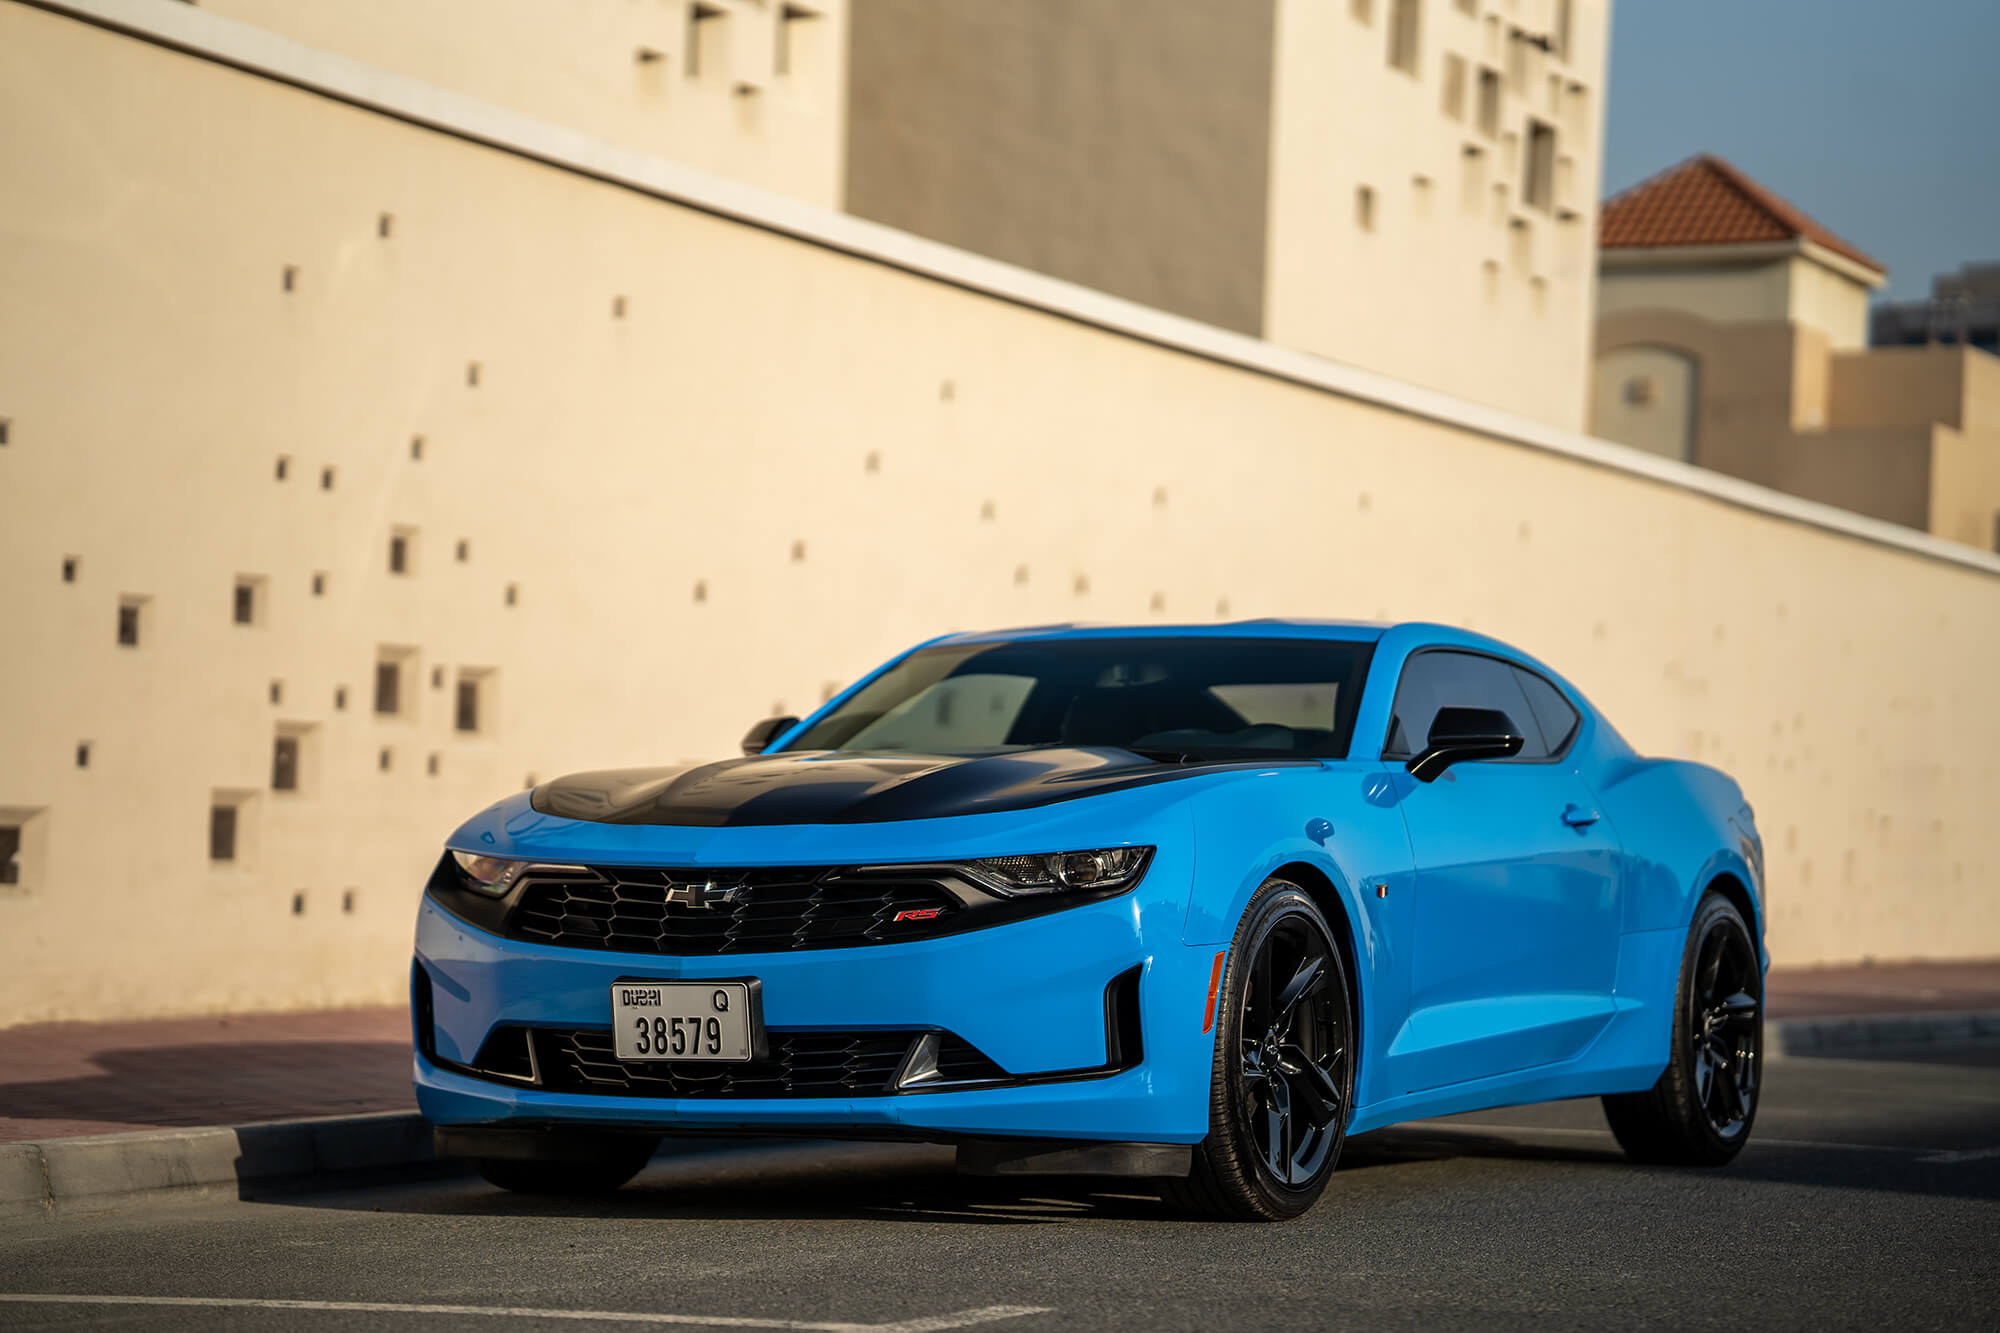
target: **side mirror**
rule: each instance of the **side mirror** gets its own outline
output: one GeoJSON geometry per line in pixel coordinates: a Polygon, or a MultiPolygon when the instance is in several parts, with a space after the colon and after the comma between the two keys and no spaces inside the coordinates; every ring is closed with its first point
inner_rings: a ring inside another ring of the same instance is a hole
{"type": "Polygon", "coordinates": [[[789,716],[764,719],[751,727],[742,739],[741,746],[744,755],[751,756],[763,753],[774,740],[799,722],[800,718],[789,716]]]}
{"type": "Polygon", "coordinates": [[[1510,757],[1519,753],[1524,744],[1524,735],[1507,714],[1498,710],[1458,707],[1448,707],[1439,709],[1433,721],[1425,749],[1405,765],[1414,778],[1427,783],[1433,781],[1454,764],[1463,761],[1510,757]]]}

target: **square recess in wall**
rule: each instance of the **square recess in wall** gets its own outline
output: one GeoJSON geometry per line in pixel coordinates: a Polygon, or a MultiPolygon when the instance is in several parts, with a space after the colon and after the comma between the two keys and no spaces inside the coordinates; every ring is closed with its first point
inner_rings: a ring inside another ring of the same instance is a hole
{"type": "Polygon", "coordinates": [[[48,819],[45,806],[0,806],[0,894],[33,891],[43,883],[48,819]]]}
{"type": "Polygon", "coordinates": [[[251,790],[219,788],[212,791],[208,823],[208,858],[212,866],[219,869],[248,869],[254,867],[258,836],[259,793],[251,790]]]}

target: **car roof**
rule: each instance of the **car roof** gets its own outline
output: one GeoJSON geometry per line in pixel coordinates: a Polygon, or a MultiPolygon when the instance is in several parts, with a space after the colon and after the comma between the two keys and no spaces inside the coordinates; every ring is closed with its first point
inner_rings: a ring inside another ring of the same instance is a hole
{"type": "Polygon", "coordinates": [[[1270,618],[1217,623],[1183,624],[1112,624],[1073,622],[999,630],[955,633],[936,638],[923,646],[1063,639],[1116,638],[1303,638],[1374,642],[1394,626],[1387,623],[1354,620],[1270,618]]]}
{"type": "Polygon", "coordinates": [[[1375,644],[1385,639],[1398,653],[1445,647],[1495,654],[1547,673],[1548,668],[1513,645],[1469,629],[1425,621],[1389,622],[1299,618],[1267,618],[1203,624],[1107,624],[1074,622],[1000,630],[951,633],[918,646],[925,648],[950,645],[1077,639],[1133,638],[1312,639],[1375,644]]]}

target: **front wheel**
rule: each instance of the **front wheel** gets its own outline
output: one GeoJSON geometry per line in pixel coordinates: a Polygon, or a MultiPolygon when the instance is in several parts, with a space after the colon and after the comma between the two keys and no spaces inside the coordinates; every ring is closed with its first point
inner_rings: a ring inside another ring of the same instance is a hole
{"type": "Polygon", "coordinates": [[[1208,1135],[1196,1149],[1189,1178],[1165,1183],[1167,1201],[1195,1213],[1219,1219],[1273,1221],[1300,1216],[1318,1199],[1337,1163],[1347,1124],[1353,1085],[1353,1022],[1345,966],[1326,921],[1313,899],[1295,883],[1268,879],[1251,899],[1231,946],[1215,1005],[1216,1038],[1208,1135]]]}
{"type": "Polygon", "coordinates": [[[1761,1084],[1763,975],[1756,942],[1738,910],[1724,897],[1711,893],[1699,905],[1689,932],[1678,986],[1670,1060],[1653,1089],[1603,1097],[1606,1118],[1621,1147],[1636,1161],[1667,1164],[1720,1165],[1733,1159],[1749,1138],[1761,1084]]]}

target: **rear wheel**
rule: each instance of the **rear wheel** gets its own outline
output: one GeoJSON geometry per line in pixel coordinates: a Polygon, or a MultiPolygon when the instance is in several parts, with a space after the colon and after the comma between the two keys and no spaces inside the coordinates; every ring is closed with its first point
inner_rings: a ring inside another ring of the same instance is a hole
{"type": "Polygon", "coordinates": [[[1199,1215],[1235,1220],[1281,1221],[1304,1213],[1323,1192],[1344,1142],[1353,1084],[1353,1025],[1345,967],[1324,917],[1308,893],[1286,880],[1270,879],[1253,896],[1231,946],[1217,1001],[1209,1134],[1195,1150],[1192,1173],[1186,1180],[1165,1182],[1167,1201],[1199,1215]]]}
{"type": "Polygon", "coordinates": [[[639,1138],[607,1155],[580,1161],[498,1158],[475,1159],[475,1168],[489,1183],[508,1191],[535,1195],[580,1197],[607,1194],[618,1190],[644,1168],[658,1144],[653,1139],[639,1138]]]}
{"type": "Polygon", "coordinates": [[[1617,1140],[1629,1156],[1642,1162],[1691,1165],[1721,1165],[1733,1159],[1751,1135],[1761,1082],[1763,974],[1754,938],[1736,907],[1720,895],[1710,894],[1701,902],[1690,929],[1681,971],[1669,1063],[1652,1090],[1603,1097],[1606,1117],[1617,1140]]]}

